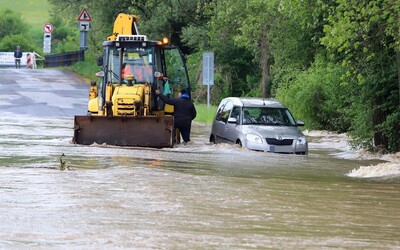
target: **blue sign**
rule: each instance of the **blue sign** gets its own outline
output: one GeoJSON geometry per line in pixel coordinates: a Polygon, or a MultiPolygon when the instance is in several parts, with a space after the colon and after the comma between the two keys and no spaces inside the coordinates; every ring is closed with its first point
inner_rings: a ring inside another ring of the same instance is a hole
{"type": "Polygon", "coordinates": [[[203,53],[203,66],[202,71],[203,81],[203,85],[213,85],[214,83],[214,53],[210,52],[207,52],[203,53]]]}

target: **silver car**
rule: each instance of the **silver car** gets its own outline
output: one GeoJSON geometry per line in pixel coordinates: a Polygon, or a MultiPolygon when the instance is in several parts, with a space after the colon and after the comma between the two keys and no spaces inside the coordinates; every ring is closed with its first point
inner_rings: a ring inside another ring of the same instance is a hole
{"type": "Polygon", "coordinates": [[[281,103],[274,99],[268,98],[246,98],[230,97],[222,100],[217,109],[213,123],[210,138],[210,142],[218,143],[222,142],[229,143],[234,143],[252,150],[282,153],[291,153],[308,155],[308,143],[306,137],[297,126],[304,126],[304,122],[295,120],[288,109],[281,103]]]}

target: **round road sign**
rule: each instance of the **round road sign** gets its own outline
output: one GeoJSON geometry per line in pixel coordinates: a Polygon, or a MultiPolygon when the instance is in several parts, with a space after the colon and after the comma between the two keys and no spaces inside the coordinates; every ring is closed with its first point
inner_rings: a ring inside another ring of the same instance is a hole
{"type": "Polygon", "coordinates": [[[47,33],[52,33],[53,29],[53,25],[49,23],[45,24],[44,23],[43,30],[46,34],[47,33]]]}

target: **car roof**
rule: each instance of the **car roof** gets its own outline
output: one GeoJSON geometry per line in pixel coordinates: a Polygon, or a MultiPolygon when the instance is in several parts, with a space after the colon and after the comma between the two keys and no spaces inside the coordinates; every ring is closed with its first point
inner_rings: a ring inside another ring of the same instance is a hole
{"type": "Polygon", "coordinates": [[[250,107],[262,107],[281,108],[286,108],[283,104],[276,100],[272,98],[264,98],[244,97],[228,97],[223,100],[223,101],[227,101],[228,100],[232,101],[235,106],[250,107]]]}

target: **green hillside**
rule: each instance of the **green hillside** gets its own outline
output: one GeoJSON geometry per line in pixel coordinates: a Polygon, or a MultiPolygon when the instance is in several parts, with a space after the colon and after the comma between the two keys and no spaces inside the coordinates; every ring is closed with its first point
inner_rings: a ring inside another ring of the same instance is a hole
{"type": "Polygon", "coordinates": [[[0,9],[10,9],[20,14],[22,19],[31,25],[31,29],[37,30],[42,29],[43,24],[49,21],[49,12],[50,6],[47,0],[0,0],[0,9]]]}

